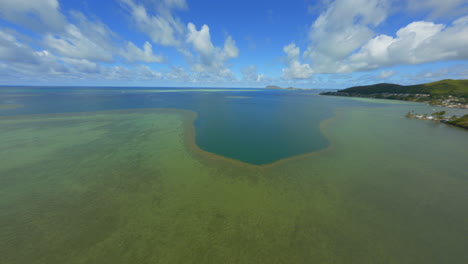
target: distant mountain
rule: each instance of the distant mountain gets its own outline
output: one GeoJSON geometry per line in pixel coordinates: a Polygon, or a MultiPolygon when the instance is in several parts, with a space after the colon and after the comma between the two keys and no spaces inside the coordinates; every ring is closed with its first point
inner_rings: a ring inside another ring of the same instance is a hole
{"type": "Polygon", "coordinates": [[[280,87],[275,85],[268,85],[270,86],[266,86],[265,89],[284,89],[280,87]]]}
{"type": "Polygon", "coordinates": [[[410,85],[406,86],[402,85],[387,83],[373,84],[375,85],[359,86],[353,87],[338,91],[338,92],[343,93],[347,93],[351,95],[356,94],[364,95],[389,93],[390,94],[426,94],[430,95],[434,97],[441,96],[447,96],[449,95],[461,97],[468,98],[468,80],[454,80],[448,79],[435,82],[423,84],[415,85],[410,85]]]}
{"type": "Polygon", "coordinates": [[[409,101],[422,102],[434,105],[449,107],[468,109],[468,80],[450,80],[449,79],[430,83],[415,85],[410,85],[406,86],[395,84],[383,83],[372,85],[352,87],[334,92],[323,92],[319,94],[321,95],[356,97],[374,98],[381,99],[388,99],[409,101]]]}

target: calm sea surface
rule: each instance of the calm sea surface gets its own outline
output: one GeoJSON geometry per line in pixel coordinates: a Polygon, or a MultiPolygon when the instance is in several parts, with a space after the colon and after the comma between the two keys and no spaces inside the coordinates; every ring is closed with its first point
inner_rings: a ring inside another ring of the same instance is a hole
{"type": "Polygon", "coordinates": [[[334,115],[333,110],[337,107],[363,104],[351,100],[339,101],[325,97],[319,97],[317,91],[284,91],[257,89],[189,89],[165,88],[155,89],[133,88],[63,88],[0,88],[1,95],[12,95],[14,97],[3,99],[3,102],[23,105],[25,107],[3,111],[0,114],[40,114],[74,112],[88,112],[121,109],[156,108],[174,108],[191,110],[199,113],[195,123],[196,131],[196,141],[202,149],[231,158],[254,164],[266,164],[288,157],[318,150],[328,146],[328,142],[319,129],[320,122],[334,115]],[[20,97],[13,95],[34,95],[20,97]]]}
{"type": "Polygon", "coordinates": [[[318,263],[468,263],[468,134],[466,130],[439,123],[405,118],[406,112],[430,113],[444,109],[451,114],[468,114],[466,110],[449,109],[408,102],[318,96],[318,91],[290,91],[257,89],[107,88],[65,87],[2,87],[0,93],[0,263],[318,263]],[[194,139],[190,128],[194,124],[194,139]]]}

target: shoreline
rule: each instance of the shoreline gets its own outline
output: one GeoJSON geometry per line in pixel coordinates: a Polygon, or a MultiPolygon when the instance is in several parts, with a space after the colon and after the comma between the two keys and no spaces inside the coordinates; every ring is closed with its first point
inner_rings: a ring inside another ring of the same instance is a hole
{"type": "MultiPolygon", "coordinates": [[[[438,122],[457,127],[464,129],[468,129],[468,125],[465,124],[467,119],[468,119],[468,115],[461,116],[457,116],[445,117],[445,112],[441,115],[437,114],[441,112],[437,112],[430,114],[419,114],[412,112],[408,112],[405,116],[406,118],[424,120],[438,122]]],[[[343,97],[347,97],[353,99],[368,99],[391,100],[403,102],[423,103],[428,105],[442,107],[460,109],[468,109],[468,105],[463,105],[463,107],[453,106],[430,104],[426,102],[417,101],[391,98],[380,98],[371,96],[367,96],[359,94],[358,96],[349,95],[340,95],[339,92],[326,92],[319,95],[330,96],[343,97]]]]}
{"type": "Polygon", "coordinates": [[[392,100],[409,102],[422,103],[433,106],[437,106],[451,108],[464,109],[468,109],[468,103],[460,103],[460,101],[467,101],[463,97],[449,96],[428,100],[426,99],[431,96],[428,94],[392,94],[388,93],[368,94],[358,94],[360,93],[353,94],[345,92],[338,92],[324,92],[319,95],[326,96],[350,97],[353,98],[360,98],[381,99],[392,100]]]}

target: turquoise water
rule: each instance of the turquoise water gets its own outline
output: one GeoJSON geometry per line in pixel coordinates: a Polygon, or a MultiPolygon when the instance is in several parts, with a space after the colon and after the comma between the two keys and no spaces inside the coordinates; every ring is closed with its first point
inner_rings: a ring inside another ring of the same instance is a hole
{"type": "MultiPolygon", "coordinates": [[[[3,110],[0,114],[16,115],[96,111],[122,109],[155,108],[172,108],[192,110],[199,115],[195,123],[197,144],[204,150],[234,159],[258,165],[271,163],[278,160],[318,150],[327,147],[329,143],[319,129],[318,123],[333,116],[333,109],[338,106],[333,98],[319,97],[315,91],[280,91],[256,89],[182,89],[106,88],[95,89],[87,88],[65,88],[0,88],[0,100],[5,104],[19,104],[25,107],[3,110]]],[[[350,100],[338,103],[342,106],[359,104],[350,100]]]]}
{"type": "Polygon", "coordinates": [[[197,144],[204,150],[237,160],[258,165],[267,164],[290,157],[326,148],[330,144],[318,127],[321,122],[333,116],[335,109],[346,107],[383,107],[382,103],[400,105],[402,115],[411,110],[431,112],[435,109],[421,104],[384,100],[378,101],[319,96],[317,91],[285,91],[258,89],[207,89],[159,88],[155,89],[145,88],[121,88],[48,87],[38,88],[17,87],[13,88],[0,88],[0,103],[6,105],[22,105],[23,107],[4,109],[0,115],[15,115],[97,111],[123,109],[158,108],[172,108],[192,110],[199,114],[195,123],[197,144]]]}
{"type": "MultiPolygon", "coordinates": [[[[319,97],[316,92],[288,91],[203,89],[197,90],[173,89],[154,89],[1,88],[0,97],[0,264],[37,263],[322,263],[360,264],[367,263],[467,263],[468,225],[468,143],[466,130],[440,123],[404,118],[406,112],[431,113],[439,109],[422,104],[380,100],[359,100],[335,97],[319,97]]],[[[447,109],[462,115],[466,110],[447,109]]]]}

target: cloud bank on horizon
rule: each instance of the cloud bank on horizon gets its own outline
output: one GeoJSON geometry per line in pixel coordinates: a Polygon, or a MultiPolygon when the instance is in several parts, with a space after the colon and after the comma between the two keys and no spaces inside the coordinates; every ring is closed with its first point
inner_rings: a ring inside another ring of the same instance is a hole
{"type": "Polygon", "coordinates": [[[240,0],[233,2],[216,3],[206,0],[114,0],[93,1],[83,0],[0,0],[0,85],[27,84],[62,85],[190,86],[260,87],[270,84],[315,88],[338,88],[378,82],[419,83],[448,78],[468,79],[468,3],[464,0],[419,0],[407,1],[373,0],[273,1],[269,2],[240,0]]]}

